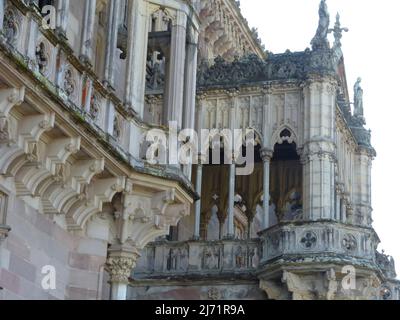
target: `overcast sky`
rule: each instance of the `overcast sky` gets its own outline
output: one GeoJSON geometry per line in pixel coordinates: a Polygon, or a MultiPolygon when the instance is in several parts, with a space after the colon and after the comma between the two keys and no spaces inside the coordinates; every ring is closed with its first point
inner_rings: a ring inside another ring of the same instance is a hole
{"type": "MultiPolygon", "coordinates": [[[[341,16],[342,27],[348,27],[350,31],[344,34],[342,41],[349,87],[352,97],[353,85],[359,76],[363,78],[362,86],[364,90],[364,106],[367,125],[372,131],[373,144],[378,155],[373,164],[373,178],[372,182],[374,226],[382,242],[380,249],[395,257],[398,275],[400,275],[400,206],[400,166],[400,143],[397,139],[400,134],[400,105],[399,101],[400,87],[400,36],[400,0],[326,0],[331,17],[331,25],[333,26],[337,11],[341,16]]],[[[258,28],[260,36],[269,51],[279,54],[287,49],[293,51],[301,51],[310,46],[310,42],[315,34],[318,24],[318,10],[320,0],[241,0],[241,8],[251,27],[258,28]]]]}

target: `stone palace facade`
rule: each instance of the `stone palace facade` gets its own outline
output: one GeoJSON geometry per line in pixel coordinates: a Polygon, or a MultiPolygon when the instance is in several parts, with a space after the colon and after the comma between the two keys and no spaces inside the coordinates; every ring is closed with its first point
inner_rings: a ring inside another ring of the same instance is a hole
{"type": "Polygon", "coordinates": [[[400,283],[397,279],[393,259],[376,251],[380,241],[372,226],[371,187],[371,164],[375,154],[363,114],[363,94],[360,78],[354,86],[354,97],[349,93],[341,44],[342,29],[339,15],[332,25],[325,0],[320,3],[318,29],[309,49],[302,52],[269,53],[241,14],[239,1],[227,0],[0,0],[0,299],[323,299],[351,299],[400,300],[400,283]],[[236,174],[243,165],[236,160],[241,156],[232,153],[220,164],[211,164],[210,155],[228,153],[224,129],[253,132],[254,143],[243,147],[242,152],[254,152],[253,170],[247,175],[236,174]],[[215,130],[207,149],[198,149],[189,134],[174,142],[174,134],[188,128],[215,130]],[[177,164],[163,156],[186,144],[194,162],[177,164]],[[334,43],[328,41],[328,33],[333,33],[334,43]]]}

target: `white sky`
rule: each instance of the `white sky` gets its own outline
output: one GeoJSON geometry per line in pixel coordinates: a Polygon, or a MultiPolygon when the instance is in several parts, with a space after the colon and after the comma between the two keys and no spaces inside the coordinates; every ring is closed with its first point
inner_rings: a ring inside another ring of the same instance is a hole
{"type": "MultiPolygon", "coordinates": [[[[359,76],[363,78],[362,86],[364,90],[364,106],[367,125],[372,131],[373,144],[378,154],[373,164],[373,178],[372,182],[374,226],[382,242],[380,249],[384,249],[387,254],[394,256],[397,263],[397,272],[400,276],[400,207],[397,209],[397,200],[400,200],[400,171],[397,166],[400,160],[400,149],[396,142],[400,127],[399,79],[400,73],[400,0],[327,0],[332,28],[335,21],[336,13],[340,13],[342,26],[350,29],[349,33],[344,33],[342,40],[342,48],[344,53],[349,89],[352,97],[354,83],[359,76]]],[[[267,49],[274,53],[281,53],[288,49],[292,51],[301,51],[310,46],[310,42],[315,34],[318,24],[318,10],[320,0],[241,0],[241,8],[251,27],[256,27],[267,49]]]]}

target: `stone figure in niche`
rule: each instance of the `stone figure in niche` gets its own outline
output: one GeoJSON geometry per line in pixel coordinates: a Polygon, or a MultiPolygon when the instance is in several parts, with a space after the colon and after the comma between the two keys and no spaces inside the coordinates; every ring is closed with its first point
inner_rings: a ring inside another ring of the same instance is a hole
{"type": "Polygon", "coordinates": [[[94,121],[97,121],[99,117],[100,110],[99,101],[98,97],[94,94],[91,97],[90,105],[90,109],[89,113],[91,117],[94,121]]]}
{"type": "Polygon", "coordinates": [[[17,31],[18,31],[16,19],[14,12],[11,10],[7,10],[5,13],[3,24],[4,34],[6,39],[11,45],[15,45],[15,41],[17,37],[17,31]]]}
{"type": "Polygon", "coordinates": [[[39,72],[43,74],[44,73],[46,69],[48,64],[48,60],[46,56],[45,46],[43,42],[41,42],[37,45],[35,54],[36,56],[36,60],[39,70],[39,72]]]}
{"type": "Polygon", "coordinates": [[[65,72],[64,79],[64,89],[67,95],[70,96],[74,93],[75,89],[75,85],[74,84],[72,71],[69,69],[68,68],[65,72]]]}
{"type": "Polygon", "coordinates": [[[204,268],[207,269],[218,269],[219,267],[219,253],[217,248],[216,248],[209,247],[205,249],[204,254],[204,268]]]}
{"type": "Polygon", "coordinates": [[[361,87],[361,83],[362,79],[358,77],[357,81],[354,86],[354,116],[359,117],[363,117],[364,113],[363,104],[363,90],[361,87]]]}
{"type": "Polygon", "coordinates": [[[237,268],[241,268],[245,267],[245,255],[244,251],[240,245],[239,247],[237,247],[235,255],[236,266],[237,268]]]}
{"type": "Polygon", "coordinates": [[[114,117],[113,128],[113,137],[118,140],[121,138],[121,125],[119,120],[117,116],[114,117]]]}
{"type": "Polygon", "coordinates": [[[179,257],[180,259],[179,268],[181,271],[185,271],[188,265],[188,253],[186,249],[180,249],[179,253],[180,253],[179,257]]]}
{"type": "Polygon", "coordinates": [[[165,79],[165,77],[163,67],[163,56],[161,53],[157,55],[157,59],[153,57],[153,54],[149,53],[148,56],[146,66],[147,73],[146,78],[147,84],[147,88],[155,90],[163,87],[165,79]]]}
{"type": "Polygon", "coordinates": [[[10,138],[10,133],[8,120],[5,118],[0,118],[0,142],[5,142],[9,140],[10,138]]]}
{"type": "Polygon", "coordinates": [[[319,25],[316,34],[311,43],[313,50],[323,49],[327,49],[329,48],[329,44],[327,39],[328,31],[329,31],[330,17],[328,10],[327,3],[326,5],[326,0],[321,0],[320,6],[319,9],[319,25]]]}
{"type": "Polygon", "coordinates": [[[170,272],[171,271],[177,270],[179,251],[179,249],[173,248],[175,249],[170,249],[170,250],[168,257],[167,264],[167,268],[170,272]]]}

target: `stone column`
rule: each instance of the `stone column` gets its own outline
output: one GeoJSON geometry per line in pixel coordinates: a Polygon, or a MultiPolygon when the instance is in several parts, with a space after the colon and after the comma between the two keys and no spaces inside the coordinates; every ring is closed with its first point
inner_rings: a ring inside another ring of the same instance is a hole
{"type": "MultiPolygon", "coordinates": [[[[199,241],[200,237],[200,233],[201,213],[201,199],[200,199],[196,201],[195,206],[195,226],[194,239],[199,241]]],[[[202,188],[202,182],[203,166],[201,162],[201,159],[199,159],[199,162],[197,166],[196,183],[196,191],[199,195],[201,198],[202,188]]]]}
{"type": "Polygon", "coordinates": [[[270,163],[273,155],[273,151],[268,149],[264,149],[261,151],[261,155],[263,162],[263,188],[264,192],[263,201],[263,217],[262,226],[263,230],[268,229],[270,225],[269,216],[269,211],[270,189],[270,163]]]}
{"type": "Polygon", "coordinates": [[[187,45],[186,55],[185,74],[184,106],[183,112],[184,116],[183,127],[189,129],[194,129],[195,123],[195,113],[196,91],[197,64],[198,46],[198,38],[199,36],[198,31],[193,29],[193,26],[190,31],[190,41],[187,45]]]}
{"type": "Polygon", "coordinates": [[[5,7],[4,0],[0,0],[0,34],[3,34],[3,25],[4,21],[5,7]]]}
{"type": "Polygon", "coordinates": [[[365,226],[371,226],[372,222],[371,192],[371,177],[372,161],[373,157],[371,153],[368,149],[360,148],[359,152],[355,158],[356,162],[355,169],[355,183],[353,188],[355,188],[354,196],[354,200],[355,210],[359,215],[356,222],[361,224],[365,226]]]}
{"type": "Polygon", "coordinates": [[[92,64],[92,60],[93,50],[92,51],[94,32],[94,26],[96,10],[96,0],[85,0],[85,6],[82,35],[81,44],[80,59],[87,63],[92,64]]]}
{"type": "Polygon", "coordinates": [[[107,269],[110,275],[111,295],[111,300],[126,300],[127,296],[127,289],[129,282],[129,278],[135,265],[137,260],[140,256],[138,250],[134,247],[122,245],[113,246],[109,249],[107,261],[107,269]]]}
{"type": "MultiPolygon", "coordinates": [[[[195,117],[196,95],[197,73],[197,66],[198,44],[198,31],[191,27],[189,31],[190,37],[189,43],[187,45],[186,55],[185,72],[184,102],[183,103],[183,128],[188,129],[195,130],[195,117]]],[[[192,165],[185,165],[184,171],[186,176],[190,179],[192,172],[192,165]]]]}
{"type": "Polygon", "coordinates": [[[330,79],[314,80],[309,83],[309,87],[305,89],[304,95],[305,99],[305,132],[304,137],[305,141],[302,158],[303,170],[303,193],[304,215],[306,219],[314,221],[324,219],[334,219],[335,211],[335,184],[334,180],[335,174],[335,133],[334,129],[336,104],[336,87],[330,79]]]}
{"type": "Polygon", "coordinates": [[[67,25],[68,21],[69,9],[69,4],[70,0],[58,0],[57,3],[57,12],[56,25],[57,33],[62,36],[66,38],[67,25]]]}
{"type": "Polygon", "coordinates": [[[108,14],[107,33],[107,37],[106,54],[105,61],[104,76],[103,83],[107,86],[114,87],[114,74],[115,60],[117,53],[117,42],[118,32],[119,12],[120,0],[109,1],[108,14]]]}
{"type": "Polygon", "coordinates": [[[6,225],[6,221],[8,206],[8,199],[7,195],[6,195],[0,191],[0,246],[2,242],[2,241],[7,238],[8,234],[9,233],[11,229],[10,227],[6,225]]]}
{"type": "Polygon", "coordinates": [[[178,11],[176,19],[173,23],[171,34],[171,45],[168,62],[168,67],[165,97],[165,104],[167,112],[167,117],[166,122],[175,121],[178,123],[178,130],[182,129],[184,87],[185,69],[186,36],[186,31],[187,17],[184,12],[178,11]]]}
{"type": "Polygon", "coordinates": [[[230,165],[229,174],[229,186],[228,207],[228,231],[227,238],[229,239],[233,239],[235,235],[234,226],[234,212],[235,190],[235,184],[236,166],[234,162],[234,159],[232,159],[233,163],[230,165]]]}
{"type": "Polygon", "coordinates": [[[341,222],[346,223],[347,221],[347,205],[345,200],[343,198],[340,203],[341,203],[341,217],[340,215],[341,222]]]}
{"type": "Polygon", "coordinates": [[[128,24],[128,49],[127,74],[125,96],[125,104],[133,109],[140,118],[143,118],[144,110],[144,104],[146,77],[146,64],[148,45],[149,19],[148,6],[146,1],[140,0],[129,0],[131,9],[129,9],[128,24]]]}
{"type": "Polygon", "coordinates": [[[128,8],[127,27],[128,31],[127,48],[127,55],[128,53],[126,69],[127,68],[125,83],[125,106],[128,108],[132,108],[133,105],[132,96],[133,89],[132,84],[132,79],[134,75],[133,68],[135,55],[134,54],[135,42],[137,41],[134,37],[137,25],[135,25],[137,18],[138,8],[137,10],[138,1],[128,0],[128,8]]]}
{"type": "Polygon", "coordinates": [[[337,221],[341,221],[341,212],[340,191],[339,187],[336,187],[335,200],[335,220],[337,221]]]}

